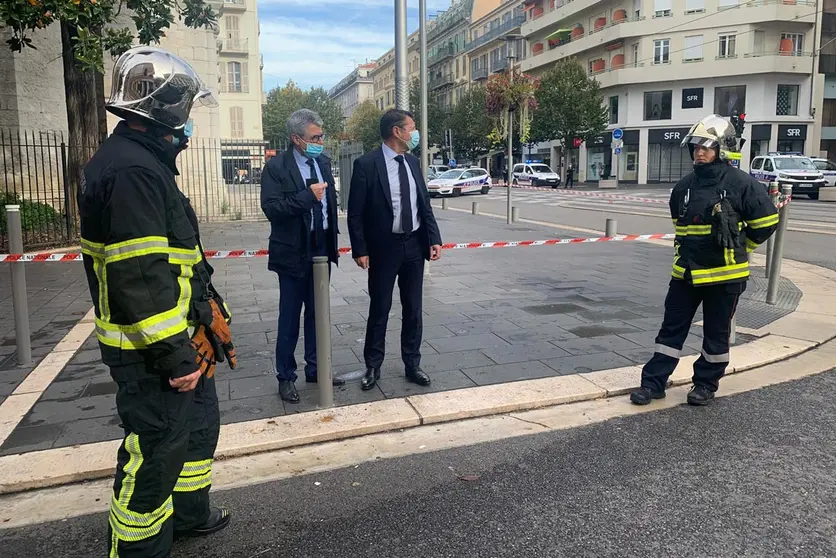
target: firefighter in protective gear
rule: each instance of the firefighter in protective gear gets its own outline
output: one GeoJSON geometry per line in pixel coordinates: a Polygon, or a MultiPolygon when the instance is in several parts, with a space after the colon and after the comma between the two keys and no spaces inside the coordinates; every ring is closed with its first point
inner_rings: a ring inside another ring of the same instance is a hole
{"type": "Polygon", "coordinates": [[[682,146],[689,148],[695,169],[673,187],[669,205],[675,229],[675,252],[663,323],[657,337],[654,355],[642,370],[641,387],[630,395],[633,403],[643,405],[664,397],[668,379],[677,365],[695,313],[702,304],[704,319],[704,337],[701,355],[694,365],[693,386],[686,399],[690,405],[706,405],[712,400],[729,362],[729,340],[732,318],[749,276],[748,255],[773,234],[779,222],[778,212],[760,183],[729,163],[739,159],[744,141],[742,137],[743,116],[729,120],[712,114],[697,122],[683,139],[682,146]]]}
{"type": "Polygon", "coordinates": [[[219,434],[219,412],[214,375],[216,362],[228,361],[233,369],[237,361],[229,327],[230,315],[225,304],[210,282],[213,271],[203,255],[195,212],[175,183],[177,155],[187,146],[190,131],[189,114],[194,104],[217,104],[189,63],[162,49],[143,46],[129,50],[118,59],[113,72],[113,90],[106,109],[123,119],[86,165],[78,193],[84,266],[95,309],[95,327],[103,360],[118,386],[116,403],[126,436],[118,451],[116,474],[110,506],[108,547],[110,558],[168,557],[175,535],[205,535],[223,528],[231,521],[229,511],[209,505],[213,457],[219,434]]]}

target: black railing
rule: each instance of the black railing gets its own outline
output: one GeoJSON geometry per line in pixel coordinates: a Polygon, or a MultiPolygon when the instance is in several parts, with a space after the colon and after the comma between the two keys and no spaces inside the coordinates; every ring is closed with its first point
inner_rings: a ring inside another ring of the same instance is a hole
{"type": "Polygon", "coordinates": [[[523,24],[526,20],[524,13],[513,17],[509,20],[489,30],[481,36],[476,38],[465,44],[464,52],[466,52],[474,49],[500,37],[523,24]]]}

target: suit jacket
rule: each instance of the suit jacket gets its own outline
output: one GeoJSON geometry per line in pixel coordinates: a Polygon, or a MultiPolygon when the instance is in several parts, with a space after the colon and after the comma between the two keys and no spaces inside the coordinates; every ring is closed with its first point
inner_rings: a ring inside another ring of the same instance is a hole
{"type": "MultiPolygon", "coordinates": [[[[262,171],[261,180],[261,207],[271,226],[268,268],[276,273],[302,277],[306,274],[309,258],[312,217],[311,211],[316,201],[315,195],[304,183],[293,154],[292,147],[280,155],[269,160],[262,171]]],[[[330,159],[322,155],[316,159],[323,178],[328,184],[324,194],[327,200],[328,221],[327,242],[329,260],[334,263],[338,262],[337,237],[338,233],[337,202],[335,182],[331,172],[330,159]]]]}
{"type": "MultiPolygon", "coordinates": [[[[394,218],[390,187],[384,154],[380,147],[357,159],[354,164],[349,192],[348,207],[348,225],[353,258],[385,253],[390,246],[393,238],[392,230],[394,218]]],[[[416,182],[418,211],[421,227],[419,231],[425,258],[430,259],[430,246],[442,244],[440,232],[434,216],[428,192],[418,158],[408,153],[404,156],[416,182]]]]}

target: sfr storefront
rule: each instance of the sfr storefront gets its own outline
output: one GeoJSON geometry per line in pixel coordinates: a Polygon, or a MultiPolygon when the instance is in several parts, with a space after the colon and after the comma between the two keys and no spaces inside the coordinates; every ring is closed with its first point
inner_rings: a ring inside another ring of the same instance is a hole
{"type": "Polygon", "coordinates": [[[647,183],[671,183],[676,182],[693,170],[693,165],[688,147],[680,147],[683,138],[689,133],[689,128],[659,128],[648,130],[647,183]]]}

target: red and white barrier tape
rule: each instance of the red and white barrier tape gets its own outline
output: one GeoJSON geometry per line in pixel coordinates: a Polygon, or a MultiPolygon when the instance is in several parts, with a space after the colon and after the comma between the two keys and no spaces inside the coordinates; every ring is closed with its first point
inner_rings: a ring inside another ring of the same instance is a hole
{"type": "MultiPolygon", "coordinates": [[[[498,248],[540,246],[605,242],[619,242],[649,240],[665,240],[675,238],[675,234],[670,233],[664,234],[623,235],[612,237],[599,237],[537,240],[505,241],[466,243],[451,243],[442,245],[444,250],[457,249],[498,248]]],[[[81,261],[83,256],[79,253],[28,253],[26,254],[0,254],[0,262],[62,262],[81,261]]],[[[230,250],[226,251],[214,250],[205,250],[206,259],[231,259],[261,257],[267,257],[270,253],[265,248],[256,250],[230,250]]],[[[351,252],[351,248],[340,248],[340,254],[346,254],[351,252]]]]}
{"type": "Polygon", "coordinates": [[[528,186],[512,186],[516,189],[522,189],[542,191],[551,193],[557,195],[570,195],[591,197],[617,201],[629,201],[655,204],[668,205],[668,201],[663,199],[647,198],[625,195],[601,193],[599,192],[575,191],[571,191],[567,189],[552,189],[528,186]]]}
{"type": "Polygon", "coordinates": [[[782,197],[784,199],[779,199],[776,204],[776,206],[779,210],[785,206],[791,202],[791,194],[790,196],[782,197]]]}

